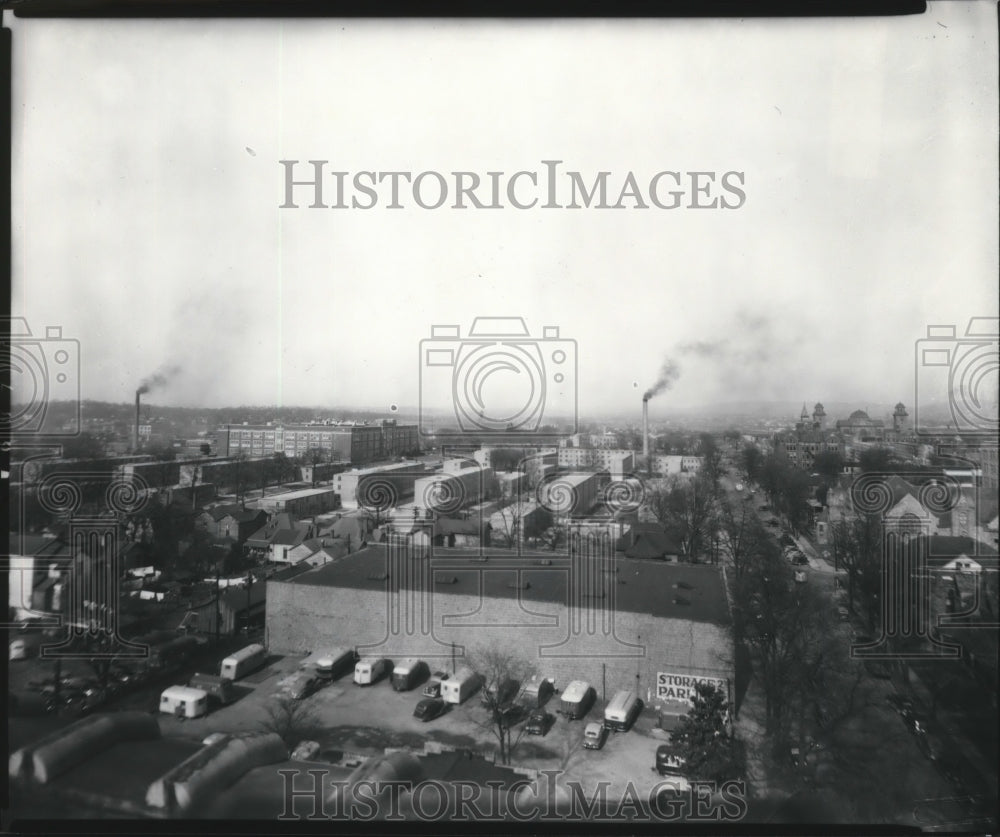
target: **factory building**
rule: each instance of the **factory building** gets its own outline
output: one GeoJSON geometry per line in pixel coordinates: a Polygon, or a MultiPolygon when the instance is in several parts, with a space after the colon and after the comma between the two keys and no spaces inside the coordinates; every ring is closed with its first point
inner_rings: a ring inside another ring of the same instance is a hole
{"type": "Polygon", "coordinates": [[[383,420],[377,424],[355,423],[288,425],[277,424],[255,425],[228,425],[223,437],[225,453],[230,456],[241,451],[251,456],[272,456],[276,453],[284,453],[289,459],[306,455],[310,450],[321,450],[330,461],[345,461],[359,465],[420,450],[417,425],[401,425],[392,420],[383,420]]]}
{"type": "Polygon", "coordinates": [[[401,540],[369,546],[342,559],[283,581],[268,581],[266,626],[269,648],[275,653],[302,654],[326,647],[355,646],[361,654],[397,659],[408,655],[428,660],[433,668],[490,645],[512,651],[562,688],[575,679],[587,680],[605,700],[621,688],[634,688],[651,705],[676,697],[678,685],[706,678],[728,689],[734,674],[729,610],[721,569],[715,566],[680,564],[615,557],[613,538],[571,538],[568,552],[516,552],[488,549],[417,548],[401,540]]]}

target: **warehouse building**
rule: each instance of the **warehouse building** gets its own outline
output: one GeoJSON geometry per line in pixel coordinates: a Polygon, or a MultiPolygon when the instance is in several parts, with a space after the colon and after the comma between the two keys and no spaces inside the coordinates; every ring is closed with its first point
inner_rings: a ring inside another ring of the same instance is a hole
{"type": "Polygon", "coordinates": [[[492,469],[481,466],[473,460],[452,459],[444,461],[442,473],[425,476],[415,480],[413,489],[414,503],[418,508],[428,509],[435,513],[452,514],[471,505],[493,498],[497,492],[496,481],[492,469]]]}
{"type": "Polygon", "coordinates": [[[558,688],[575,679],[589,680],[600,697],[623,688],[636,688],[651,705],[674,696],[658,692],[697,677],[728,686],[732,682],[733,662],[729,609],[721,570],[716,566],[677,564],[615,557],[613,537],[580,538],[571,533],[568,552],[517,552],[493,549],[418,548],[397,540],[375,545],[286,581],[268,582],[266,625],[270,649],[278,653],[301,654],[323,647],[356,646],[361,654],[394,658],[413,656],[444,662],[484,646],[499,645],[527,659],[541,676],[554,677],[558,688]]]}

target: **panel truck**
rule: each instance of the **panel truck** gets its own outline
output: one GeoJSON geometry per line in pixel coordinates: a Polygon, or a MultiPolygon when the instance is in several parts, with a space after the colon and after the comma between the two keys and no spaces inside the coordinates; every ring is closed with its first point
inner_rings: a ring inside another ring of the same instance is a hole
{"type": "Polygon", "coordinates": [[[357,654],[353,649],[339,648],[334,648],[323,654],[316,662],[315,667],[317,676],[324,681],[333,681],[349,671],[353,671],[358,658],[357,654]]]}
{"type": "Polygon", "coordinates": [[[604,728],[615,731],[627,731],[632,725],[642,710],[643,703],[632,690],[622,690],[616,693],[605,709],[604,718],[604,728]]]}
{"type": "Polygon", "coordinates": [[[577,680],[570,683],[563,692],[561,698],[559,712],[569,720],[574,720],[584,717],[592,707],[596,699],[596,692],[587,682],[577,680]]]}
{"type": "Polygon", "coordinates": [[[452,704],[460,704],[477,691],[482,684],[482,677],[470,668],[463,667],[447,680],[441,682],[441,698],[452,704]]]}
{"type": "Polygon", "coordinates": [[[263,667],[267,659],[267,653],[264,647],[258,644],[252,644],[227,657],[222,660],[220,671],[220,677],[232,680],[237,680],[263,667]]]}
{"type": "Polygon", "coordinates": [[[397,691],[408,691],[418,685],[428,673],[428,665],[420,659],[411,657],[400,660],[393,669],[392,682],[393,689],[397,691]]]}

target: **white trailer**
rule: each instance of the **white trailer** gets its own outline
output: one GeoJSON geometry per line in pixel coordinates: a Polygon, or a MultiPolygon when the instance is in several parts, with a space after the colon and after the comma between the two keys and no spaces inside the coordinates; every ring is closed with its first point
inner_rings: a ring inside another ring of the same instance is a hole
{"type": "Polygon", "coordinates": [[[183,686],[172,686],[165,690],[161,695],[159,710],[164,713],[171,714],[181,718],[196,718],[206,714],[208,706],[208,695],[204,690],[183,686]]]}
{"type": "Polygon", "coordinates": [[[258,644],[253,644],[223,659],[220,668],[220,676],[227,679],[236,680],[263,667],[267,660],[267,653],[265,648],[258,644]]]}
{"type": "Polygon", "coordinates": [[[385,675],[389,667],[389,661],[385,658],[366,657],[360,660],[355,667],[354,682],[358,685],[370,685],[376,683],[379,679],[385,675]]]}

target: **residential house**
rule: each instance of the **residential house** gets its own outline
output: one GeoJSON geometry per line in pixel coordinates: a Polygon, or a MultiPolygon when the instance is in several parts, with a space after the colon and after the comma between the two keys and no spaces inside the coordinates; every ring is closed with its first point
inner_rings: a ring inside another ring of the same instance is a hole
{"type": "Polygon", "coordinates": [[[196,523],[215,537],[229,537],[242,544],[254,533],[267,524],[268,516],[265,511],[258,509],[242,509],[239,504],[226,504],[207,509],[200,514],[196,523]]]}
{"type": "Polygon", "coordinates": [[[314,525],[307,521],[299,521],[286,512],[276,515],[247,539],[246,546],[250,554],[273,562],[288,563],[288,551],[315,535],[314,525]]]}
{"type": "Polygon", "coordinates": [[[625,557],[632,558],[663,560],[675,563],[684,560],[683,547],[658,523],[640,523],[636,522],[616,541],[616,551],[623,553],[625,557]]]}

